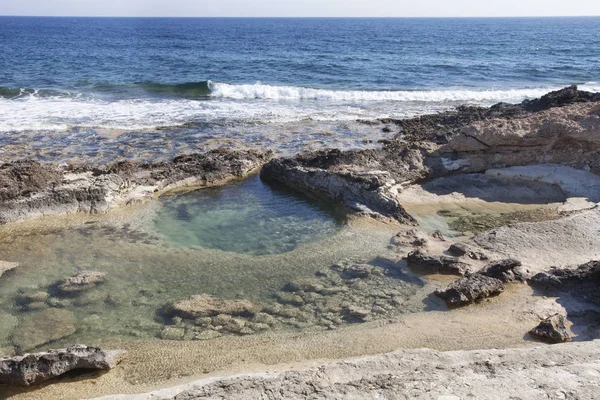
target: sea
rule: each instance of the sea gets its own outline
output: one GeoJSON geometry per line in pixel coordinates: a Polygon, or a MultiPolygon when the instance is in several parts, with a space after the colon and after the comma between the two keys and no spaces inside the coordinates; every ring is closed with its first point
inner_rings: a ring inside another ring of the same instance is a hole
{"type": "Polygon", "coordinates": [[[461,104],[490,105],[499,102],[519,102],[574,83],[589,91],[600,91],[600,18],[386,18],[333,18],[148,18],[0,17],[0,156],[7,158],[31,158],[48,161],[77,159],[104,162],[122,158],[167,158],[185,151],[201,151],[220,146],[268,149],[284,154],[325,147],[353,148],[376,145],[378,140],[394,134],[394,129],[375,129],[367,122],[388,118],[404,118],[451,109],[461,104]]]}

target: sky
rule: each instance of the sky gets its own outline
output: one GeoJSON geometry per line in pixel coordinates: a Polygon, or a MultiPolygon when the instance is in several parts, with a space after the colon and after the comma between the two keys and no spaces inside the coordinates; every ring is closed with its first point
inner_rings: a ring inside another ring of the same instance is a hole
{"type": "Polygon", "coordinates": [[[600,0],[501,0],[497,1],[481,0],[0,0],[0,15],[63,16],[147,16],[213,17],[218,16],[243,17],[462,17],[487,16],[600,16],[600,0]]]}

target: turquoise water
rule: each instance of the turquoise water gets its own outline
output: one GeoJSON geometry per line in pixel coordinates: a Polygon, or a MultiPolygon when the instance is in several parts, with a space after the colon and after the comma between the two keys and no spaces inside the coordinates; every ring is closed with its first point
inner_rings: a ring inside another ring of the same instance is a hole
{"type": "Polygon", "coordinates": [[[282,253],[295,249],[298,245],[334,234],[343,224],[343,210],[308,198],[299,193],[283,188],[265,184],[256,176],[241,182],[228,185],[224,187],[204,189],[161,199],[162,207],[155,220],[156,231],[163,234],[172,242],[183,247],[196,246],[253,255],[262,255],[282,253]]]}

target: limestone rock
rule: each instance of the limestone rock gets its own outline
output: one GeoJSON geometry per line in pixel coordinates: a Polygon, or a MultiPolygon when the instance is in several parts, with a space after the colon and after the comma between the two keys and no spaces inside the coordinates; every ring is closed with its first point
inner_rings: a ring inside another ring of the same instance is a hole
{"type": "Polygon", "coordinates": [[[485,266],[479,273],[494,278],[498,279],[505,283],[518,282],[525,282],[527,278],[526,272],[522,269],[521,270],[522,263],[515,259],[504,259],[502,260],[495,261],[485,266]]]}
{"type": "Polygon", "coordinates": [[[161,331],[160,338],[164,340],[182,340],[184,337],[185,333],[185,329],[177,327],[167,326],[161,331]]]}
{"type": "Polygon", "coordinates": [[[483,252],[468,244],[463,242],[464,243],[457,243],[453,244],[449,247],[448,252],[453,255],[459,257],[465,256],[474,260],[488,260],[488,256],[483,252]]]}
{"type": "Polygon", "coordinates": [[[246,300],[229,300],[216,298],[206,294],[199,295],[194,295],[187,299],[174,302],[166,306],[165,313],[170,316],[177,316],[188,319],[194,319],[202,317],[212,317],[221,314],[225,314],[235,316],[252,316],[257,308],[250,302],[246,300]]]}
{"type": "Polygon", "coordinates": [[[206,330],[197,334],[192,338],[195,340],[209,340],[221,337],[221,333],[211,330],[206,330]]]}
{"type": "Polygon", "coordinates": [[[448,304],[448,306],[457,307],[467,305],[486,298],[498,295],[504,291],[504,285],[501,280],[480,274],[474,274],[463,277],[442,290],[438,290],[434,293],[448,304]]]}
{"type": "Polygon", "coordinates": [[[535,338],[550,343],[560,343],[570,341],[571,337],[566,325],[567,320],[563,315],[557,314],[544,320],[536,327],[529,332],[530,335],[535,338]]]}
{"type": "Polygon", "coordinates": [[[64,338],[76,332],[75,318],[72,312],[61,309],[50,308],[40,312],[29,313],[21,317],[20,321],[12,335],[12,342],[21,351],[27,351],[56,340],[64,338]]]}
{"type": "Polygon", "coordinates": [[[91,289],[104,282],[106,278],[106,274],[101,272],[93,271],[83,271],[74,276],[66,279],[57,283],[57,290],[64,295],[75,295],[91,289]]]}
{"type": "Polygon", "coordinates": [[[97,347],[90,347],[83,345],[76,345],[66,349],[52,350],[48,352],[33,354],[28,354],[7,359],[0,359],[0,384],[15,386],[26,386],[38,384],[76,369],[88,370],[92,369],[99,370],[105,370],[113,368],[122,360],[127,352],[116,350],[110,351],[103,350],[97,347]]]}
{"type": "Polygon", "coordinates": [[[471,270],[471,265],[461,262],[457,257],[441,256],[432,256],[427,254],[420,250],[415,250],[407,255],[407,262],[410,267],[417,267],[427,273],[452,274],[455,275],[463,275],[471,270]]]}

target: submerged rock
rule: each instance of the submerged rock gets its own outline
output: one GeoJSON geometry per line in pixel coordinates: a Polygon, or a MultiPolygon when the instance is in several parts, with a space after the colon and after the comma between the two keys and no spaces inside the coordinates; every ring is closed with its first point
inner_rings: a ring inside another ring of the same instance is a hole
{"type": "Polygon", "coordinates": [[[106,274],[101,272],[93,271],[83,271],[74,276],[66,279],[57,283],[56,287],[59,292],[64,295],[76,295],[88,290],[92,289],[104,282],[106,278],[106,274]]]}
{"type": "Polygon", "coordinates": [[[57,377],[74,370],[105,370],[113,368],[122,360],[127,352],[118,350],[103,350],[97,347],[90,347],[83,345],[76,345],[66,349],[52,350],[48,352],[33,354],[28,354],[7,359],[0,359],[0,384],[15,386],[25,386],[34,385],[57,377]]]}
{"type": "Polygon", "coordinates": [[[164,311],[167,316],[176,316],[188,319],[195,319],[201,317],[209,317],[216,316],[220,314],[224,314],[236,316],[251,316],[257,311],[255,305],[246,300],[229,300],[216,298],[206,294],[194,295],[187,299],[174,302],[166,306],[164,311]]]}
{"type": "Polygon", "coordinates": [[[542,321],[536,328],[532,329],[529,333],[532,337],[550,343],[560,343],[570,341],[571,337],[566,325],[567,320],[563,315],[557,314],[542,321]]]}
{"type": "Polygon", "coordinates": [[[72,312],[61,309],[50,308],[40,312],[27,313],[21,317],[19,323],[12,334],[12,342],[21,352],[30,350],[51,342],[71,335],[76,332],[75,318],[72,312]]]}
{"type": "Polygon", "coordinates": [[[468,264],[461,261],[457,257],[441,256],[432,256],[427,254],[420,250],[415,250],[407,255],[407,262],[410,267],[416,267],[423,270],[427,273],[449,274],[458,275],[463,275],[471,270],[471,266],[468,264]]]}
{"type": "Polygon", "coordinates": [[[442,290],[436,290],[435,294],[446,302],[447,306],[456,307],[464,306],[493,296],[497,296],[504,291],[504,285],[501,280],[480,274],[474,274],[463,277],[442,290]]]}

